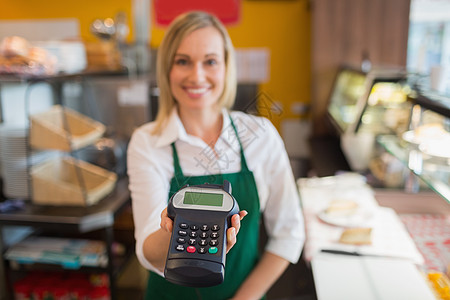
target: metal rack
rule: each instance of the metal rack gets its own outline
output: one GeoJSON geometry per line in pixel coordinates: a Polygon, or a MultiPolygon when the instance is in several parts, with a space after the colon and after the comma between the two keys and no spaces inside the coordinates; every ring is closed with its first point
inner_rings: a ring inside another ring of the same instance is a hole
{"type": "MultiPolygon", "coordinates": [[[[2,256],[0,260],[0,299],[10,299],[12,291],[10,283],[7,279],[8,263],[4,260],[3,255],[6,249],[3,243],[2,226],[28,226],[34,229],[48,229],[57,228],[63,232],[73,232],[79,234],[83,234],[97,230],[103,231],[102,238],[106,245],[108,262],[106,267],[82,267],[82,269],[93,272],[100,271],[107,272],[109,278],[111,299],[116,299],[116,279],[123,266],[132,253],[129,248],[125,255],[119,259],[113,255],[112,247],[114,240],[114,232],[113,227],[115,218],[130,204],[130,197],[127,178],[121,178],[117,182],[113,192],[93,206],[78,207],[48,206],[36,205],[27,201],[23,210],[4,213],[0,213],[0,252],[2,256]]],[[[25,100],[26,107],[25,112],[28,118],[29,110],[30,92],[35,84],[45,82],[51,86],[56,104],[63,104],[62,86],[65,82],[70,81],[86,82],[87,77],[99,75],[106,76],[122,75],[127,73],[114,71],[116,72],[85,73],[34,78],[22,78],[14,76],[0,76],[0,82],[23,83],[27,84],[25,100]]],[[[29,178],[29,194],[31,200],[32,194],[30,169],[31,165],[30,156],[31,152],[28,134],[27,139],[27,171],[29,178]]],[[[85,189],[86,184],[82,175],[78,169],[77,176],[81,188],[85,189]]],[[[71,134],[66,120],[64,120],[64,126],[68,135],[71,134]]],[[[0,123],[3,118],[0,104],[0,123]]],[[[73,149],[70,150],[71,156],[76,156],[73,149]]]]}
{"type": "MultiPolygon", "coordinates": [[[[116,286],[115,282],[122,266],[127,259],[126,255],[121,263],[115,264],[116,259],[113,254],[112,250],[112,246],[114,239],[114,232],[113,227],[115,218],[130,204],[130,194],[128,188],[128,180],[124,178],[119,180],[113,193],[102,200],[96,205],[88,207],[72,207],[68,209],[64,207],[45,206],[35,205],[28,203],[23,210],[4,213],[0,213],[0,252],[3,254],[5,250],[2,244],[2,226],[29,226],[38,229],[52,229],[57,228],[64,232],[73,232],[82,234],[98,230],[103,231],[103,239],[106,245],[108,261],[106,268],[101,268],[83,267],[83,269],[94,271],[102,270],[108,273],[110,284],[111,299],[116,299],[116,286]]],[[[6,287],[0,289],[0,299],[9,299],[8,295],[11,291],[7,282],[1,282],[6,287]]],[[[0,278],[7,278],[6,274],[7,266],[2,256],[0,260],[0,278]]],[[[131,254],[129,250],[127,257],[131,254]]]]}

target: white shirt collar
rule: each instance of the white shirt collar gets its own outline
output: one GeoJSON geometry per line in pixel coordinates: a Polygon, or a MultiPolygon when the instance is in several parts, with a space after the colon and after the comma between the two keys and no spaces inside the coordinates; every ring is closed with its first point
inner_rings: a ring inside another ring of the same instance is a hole
{"type": "MultiPolygon", "coordinates": [[[[191,143],[193,142],[193,137],[188,135],[182,123],[176,108],[175,107],[172,111],[167,124],[160,135],[156,144],[156,147],[162,147],[167,146],[178,140],[182,140],[191,143]]],[[[230,120],[228,110],[224,108],[222,110],[223,123],[221,132],[230,125],[230,120]]]]}

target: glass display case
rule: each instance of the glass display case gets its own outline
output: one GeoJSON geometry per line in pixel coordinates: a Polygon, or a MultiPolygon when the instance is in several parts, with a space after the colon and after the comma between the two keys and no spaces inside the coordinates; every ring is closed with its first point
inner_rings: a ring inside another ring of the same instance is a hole
{"type": "Polygon", "coordinates": [[[394,134],[405,131],[408,125],[409,111],[409,105],[406,100],[410,90],[407,80],[407,74],[403,69],[393,68],[375,68],[366,73],[359,70],[343,66],[338,72],[333,86],[327,111],[328,118],[339,136],[340,140],[340,148],[351,169],[355,171],[364,171],[368,169],[370,160],[372,156],[376,136],[382,134],[394,134]]]}
{"type": "Polygon", "coordinates": [[[327,109],[328,116],[337,131],[341,134],[348,132],[353,133],[360,131],[367,131],[377,134],[391,133],[400,130],[407,125],[407,121],[409,109],[406,103],[406,98],[410,91],[409,85],[407,83],[407,74],[403,69],[385,68],[380,68],[374,69],[367,73],[360,70],[349,67],[341,67],[338,72],[333,85],[327,109]]]}
{"type": "Polygon", "coordinates": [[[407,102],[407,96],[411,90],[404,77],[381,78],[373,79],[371,86],[367,90],[363,101],[361,101],[357,118],[352,127],[352,132],[369,132],[375,135],[384,134],[397,134],[406,130],[408,123],[410,106],[407,102]]]}
{"type": "Polygon", "coordinates": [[[365,85],[367,74],[359,70],[347,67],[342,67],[338,72],[335,79],[330,96],[327,112],[329,119],[336,130],[340,133],[344,132],[356,121],[357,107],[358,101],[365,92],[365,85]]]}
{"type": "Polygon", "coordinates": [[[399,134],[379,135],[376,140],[391,154],[395,157],[414,174],[407,179],[405,187],[411,191],[417,191],[419,187],[419,178],[430,188],[440,195],[450,203],[450,98],[443,97],[435,94],[427,93],[412,93],[408,98],[410,105],[410,116],[407,130],[399,134]]]}

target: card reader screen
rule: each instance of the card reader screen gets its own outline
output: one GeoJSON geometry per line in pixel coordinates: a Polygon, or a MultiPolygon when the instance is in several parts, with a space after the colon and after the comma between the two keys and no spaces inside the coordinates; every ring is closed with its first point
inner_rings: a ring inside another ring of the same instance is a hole
{"type": "Polygon", "coordinates": [[[213,206],[219,207],[222,206],[223,202],[223,194],[207,193],[185,192],[183,203],[184,204],[196,205],[213,206]]]}

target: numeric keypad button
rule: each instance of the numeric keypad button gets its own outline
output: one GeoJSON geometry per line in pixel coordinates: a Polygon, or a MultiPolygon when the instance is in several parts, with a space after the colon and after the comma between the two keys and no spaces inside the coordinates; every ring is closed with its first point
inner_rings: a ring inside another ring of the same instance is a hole
{"type": "Polygon", "coordinates": [[[213,247],[209,248],[209,253],[212,254],[216,254],[218,252],[218,248],[216,247],[213,247]]]}

